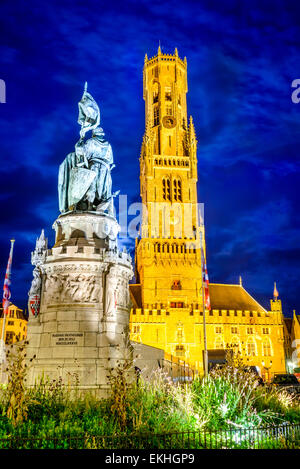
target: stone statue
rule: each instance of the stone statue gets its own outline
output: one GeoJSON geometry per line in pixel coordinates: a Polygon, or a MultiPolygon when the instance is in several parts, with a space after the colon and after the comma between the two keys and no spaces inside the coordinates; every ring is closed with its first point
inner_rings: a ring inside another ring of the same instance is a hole
{"type": "Polygon", "coordinates": [[[117,304],[117,288],[119,280],[115,269],[111,268],[109,272],[106,276],[106,285],[105,308],[105,315],[106,319],[111,319],[116,322],[117,304]]]}
{"type": "Polygon", "coordinates": [[[40,300],[42,280],[43,268],[43,264],[46,258],[47,246],[48,242],[43,229],[40,236],[36,241],[36,245],[34,250],[31,255],[31,262],[35,267],[33,271],[33,278],[30,289],[28,293],[29,298],[28,301],[28,310],[36,317],[38,316],[40,308],[40,300]]]}
{"type": "Polygon", "coordinates": [[[62,213],[75,210],[87,211],[103,211],[107,210],[109,214],[113,215],[113,197],[118,193],[112,194],[112,188],[111,169],[115,166],[113,163],[113,154],[111,146],[104,136],[104,132],[100,126],[100,111],[98,106],[94,99],[87,91],[87,85],[86,83],[82,98],[79,104],[79,113],[78,122],[81,126],[79,141],[76,143],[74,152],[68,154],[59,169],[58,183],[59,203],[59,208],[62,213]],[[86,140],[85,136],[88,131],[92,131],[92,137],[86,140]]]}

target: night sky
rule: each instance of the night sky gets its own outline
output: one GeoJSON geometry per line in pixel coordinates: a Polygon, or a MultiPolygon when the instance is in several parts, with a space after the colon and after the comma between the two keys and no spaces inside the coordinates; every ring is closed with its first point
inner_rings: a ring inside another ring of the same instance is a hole
{"type": "MultiPolygon", "coordinates": [[[[0,103],[1,206],[0,253],[0,277],[4,279],[11,238],[16,238],[12,272],[12,302],[25,308],[32,275],[30,257],[36,239],[43,227],[52,247],[54,240],[53,222],[58,215],[57,179],[59,166],[79,138],[78,105],[86,81],[101,110],[101,124],[113,148],[116,166],[113,172],[113,188],[128,196],[128,203],[139,202],[139,157],[144,127],[144,104],[142,94],[142,72],[145,52],[150,57],[156,55],[159,40],[164,53],[172,53],[177,46],[180,58],[188,57],[188,111],[193,117],[198,140],[198,202],[204,202],[209,277],[211,282],[237,283],[240,274],[246,289],[268,309],[275,280],[286,315],[290,315],[293,309],[300,310],[299,280],[300,274],[299,228],[300,146],[300,105],[292,102],[292,81],[300,77],[300,3],[295,1],[162,1],[56,1],[0,1],[0,78],[6,82],[6,103],[0,103]]],[[[121,240],[134,253],[134,239],[121,240]]]]}

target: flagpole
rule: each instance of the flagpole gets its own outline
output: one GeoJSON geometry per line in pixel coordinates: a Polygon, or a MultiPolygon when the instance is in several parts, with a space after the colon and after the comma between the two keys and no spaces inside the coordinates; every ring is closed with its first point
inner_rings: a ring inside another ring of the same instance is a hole
{"type": "Polygon", "coordinates": [[[204,281],[204,257],[203,259],[204,254],[203,243],[202,232],[200,232],[201,248],[201,267],[202,273],[201,277],[202,279],[202,293],[203,315],[203,329],[204,347],[203,366],[204,372],[204,376],[207,376],[208,372],[208,360],[207,345],[206,324],[206,313],[205,302],[204,281]]]}
{"type": "Polygon", "coordinates": [[[2,331],[0,343],[0,355],[1,377],[1,381],[2,383],[3,371],[3,364],[6,360],[5,341],[5,337],[6,319],[8,312],[10,292],[9,290],[10,278],[11,265],[12,261],[13,249],[15,240],[13,239],[9,241],[11,241],[11,245],[9,257],[6,272],[4,284],[3,303],[3,316],[2,331]]]}

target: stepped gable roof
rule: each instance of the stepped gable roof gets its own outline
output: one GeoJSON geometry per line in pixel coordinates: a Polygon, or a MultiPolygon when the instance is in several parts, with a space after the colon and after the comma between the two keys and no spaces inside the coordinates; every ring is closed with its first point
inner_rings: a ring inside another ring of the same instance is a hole
{"type": "Polygon", "coordinates": [[[137,308],[142,308],[141,286],[141,285],[142,284],[129,284],[130,296],[134,307],[137,308]]]}
{"type": "MultiPolygon", "coordinates": [[[[14,308],[16,308],[17,316],[18,319],[27,320],[27,319],[24,314],[23,310],[17,307],[17,306],[10,302],[10,306],[14,308]]],[[[3,318],[4,316],[3,307],[1,303],[0,308],[0,318],[3,318]]]]}
{"type": "Polygon", "coordinates": [[[215,284],[211,283],[209,285],[210,301],[212,309],[221,310],[237,310],[246,311],[267,312],[265,308],[264,308],[246,291],[242,285],[219,284],[215,284]]]}

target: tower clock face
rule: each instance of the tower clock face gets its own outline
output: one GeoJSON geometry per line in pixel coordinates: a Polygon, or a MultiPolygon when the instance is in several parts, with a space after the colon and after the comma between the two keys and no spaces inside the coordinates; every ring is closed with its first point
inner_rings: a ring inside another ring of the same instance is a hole
{"type": "Polygon", "coordinates": [[[163,123],[164,127],[168,128],[172,128],[175,127],[176,123],[176,119],[174,117],[170,116],[164,116],[163,119],[163,123]]]}

